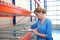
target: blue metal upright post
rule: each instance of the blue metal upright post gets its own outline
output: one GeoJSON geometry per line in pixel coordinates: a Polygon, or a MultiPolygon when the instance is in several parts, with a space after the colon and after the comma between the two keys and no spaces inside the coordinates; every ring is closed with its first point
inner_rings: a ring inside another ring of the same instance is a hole
{"type": "MultiPolygon", "coordinates": [[[[30,11],[32,11],[32,0],[30,0],[30,11]]],[[[30,20],[32,23],[32,17],[31,15],[30,20]]]]}
{"type": "MultiPolygon", "coordinates": [[[[16,16],[13,16],[13,25],[16,25],[16,16]]],[[[15,0],[12,0],[12,2],[15,6],[15,0]]]]}
{"type": "MultiPolygon", "coordinates": [[[[36,1],[35,3],[35,10],[36,8],[36,1]]],[[[36,18],[35,16],[35,20],[36,22],[36,18]]]]}
{"type": "Polygon", "coordinates": [[[48,9],[47,8],[47,0],[44,0],[44,8],[48,9]]]}
{"type": "MultiPolygon", "coordinates": [[[[16,23],[16,16],[13,16],[13,24],[15,27],[16,23]]],[[[17,31],[13,30],[13,35],[16,36],[16,32],[17,31]]],[[[12,0],[12,2],[15,6],[15,0],[12,0]]]]}

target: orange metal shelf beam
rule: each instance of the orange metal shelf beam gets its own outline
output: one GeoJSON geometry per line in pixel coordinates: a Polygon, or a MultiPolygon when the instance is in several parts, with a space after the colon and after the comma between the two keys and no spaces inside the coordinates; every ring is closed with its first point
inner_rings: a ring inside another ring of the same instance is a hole
{"type": "Polygon", "coordinates": [[[24,37],[19,39],[20,40],[30,40],[30,39],[32,36],[32,32],[28,32],[30,33],[27,33],[24,37]]]}
{"type": "Polygon", "coordinates": [[[0,17],[3,16],[8,16],[8,14],[13,16],[14,15],[18,16],[16,15],[23,15],[28,16],[32,13],[31,12],[25,9],[18,7],[17,7],[12,4],[6,5],[8,4],[7,2],[5,6],[4,3],[6,2],[1,3],[1,0],[0,3],[0,12],[5,12],[1,14],[0,13],[0,17]],[[2,15],[6,13],[7,13],[6,15],[2,15]]]}

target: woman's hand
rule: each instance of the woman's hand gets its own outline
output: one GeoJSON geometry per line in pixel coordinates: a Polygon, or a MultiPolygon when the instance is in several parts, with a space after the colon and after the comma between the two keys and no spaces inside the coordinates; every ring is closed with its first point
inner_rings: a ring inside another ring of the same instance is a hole
{"type": "Polygon", "coordinates": [[[33,29],[32,32],[36,34],[38,34],[37,30],[35,29],[33,29]]]}
{"type": "Polygon", "coordinates": [[[26,30],[30,29],[30,27],[25,27],[26,30]]]}
{"type": "Polygon", "coordinates": [[[25,30],[21,30],[24,31],[31,31],[34,30],[29,27],[25,27],[25,30]]]}

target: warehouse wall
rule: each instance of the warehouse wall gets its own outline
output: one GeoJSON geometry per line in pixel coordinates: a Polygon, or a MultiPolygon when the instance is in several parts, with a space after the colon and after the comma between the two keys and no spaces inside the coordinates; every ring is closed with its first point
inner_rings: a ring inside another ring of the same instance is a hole
{"type": "Polygon", "coordinates": [[[0,17],[0,28],[4,27],[8,27],[12,25],[12,18],[11,17],[7,18],[9,17],[0,17]]]}
{"type": "Polygon", "coordinates": [[[16,5],[15,3],[15,5],[21,7],[25,9],[30,10],[30,4],[29,0],[15,0],[16,5]]]}
{"type": "Polygon", "coordinates": [[[47,17],[51,19],[52,20],[53,28],[54,29],[60,29],[60,1],[58,0],[47,0],[47,17]]]}

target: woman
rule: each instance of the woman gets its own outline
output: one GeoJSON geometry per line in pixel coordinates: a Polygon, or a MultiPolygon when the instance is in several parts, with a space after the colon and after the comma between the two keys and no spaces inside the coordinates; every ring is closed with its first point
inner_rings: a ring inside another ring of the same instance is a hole
{"type": "MultiPolygon", "coordinates": [[[[37,40],[52,40],[52,24],[50,19],[46,18],[45,13],[46,15],[46,9],[42,8],[44,9],[40,8],[36,8],[34,11],[34,12],[36,16],[39,20],[34,24],[31,26],[31,29],[33,29],[32,32],[34,32],[37,36],[37,40]]],[[[27,27],[27,29],[28,29],[28,28],[27,27]]]]}

